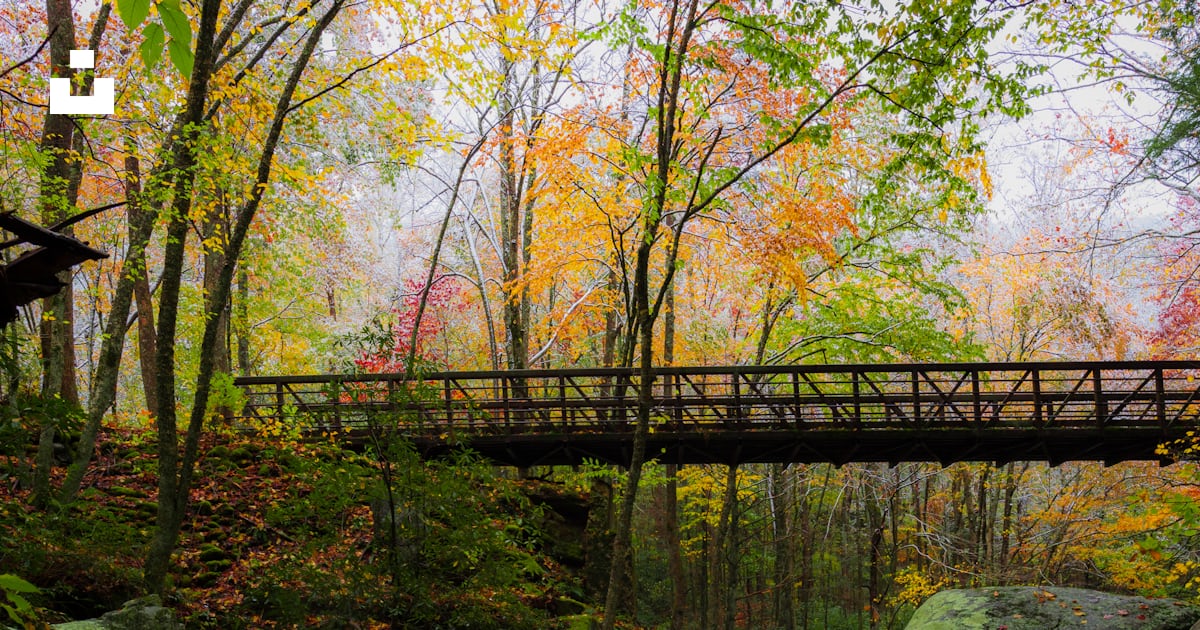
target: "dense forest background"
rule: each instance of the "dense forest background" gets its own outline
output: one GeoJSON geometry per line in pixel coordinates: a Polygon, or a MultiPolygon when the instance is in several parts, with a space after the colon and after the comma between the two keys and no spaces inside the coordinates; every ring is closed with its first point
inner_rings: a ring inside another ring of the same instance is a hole
{"type": "MultiPolygon", "coordinates": [[[[1063,584],[1194,599],[1200,596],[1198,485],[1192,464],[981,464],[662,466],[645,457],[649,404],[640,405],[633,466],[511,471],[472,458],[424,464],[402,443],[381,443],[364,455],[302,440],[286,427],[237,427],[235,375],[618,366],[1195,358],[1198,340],[1200,245],[1200,11],[1190,2],[984,2],[937,0],[788,3],[666,1],[132,0],[93,2],[6,0],[0,7],[0,210],[49,227],[88,212],[63,230],[111,255],[73,270],[59,295],[22,309],[0,338],[0,523],[0,604],[18,625],[99,612],[139,593],[160,593],[196,627],[285,626],[537,627],[595,621],[653,627],[899,627],[928,595],[951,585],[1063,584]],[[70,77],[88,94],[94,76],[117,80],[114,115],[52,116],[46,105],[49,77],[70,77]],[[583,549],[553,549],[582,508],[583,549]],[[95,73],[69,68],[70,49],[96,50],[95,73]]],[[[23,251],[4,243],[5,262],[23,251]]]]}

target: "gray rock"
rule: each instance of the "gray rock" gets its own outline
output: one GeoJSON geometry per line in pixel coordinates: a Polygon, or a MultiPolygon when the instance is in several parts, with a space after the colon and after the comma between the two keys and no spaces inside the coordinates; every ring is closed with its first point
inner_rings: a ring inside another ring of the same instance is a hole
{"type": "Polygon", "coordinates": [[[945,590],[935,594],[918,609],[907,626],[907,630],[1045,630],[1082,627],[1091,630],[1121,630],[1135,628],[1143,630],[1189,630],[1200,621],[1200,607],[1176,600],[1116,595],[1083,589],[1051,587],[997,587],[993,588],[945,590]]]}
{"type": "Polygon", "coordinates": [[[99,619],[71,622],[52,626],[57,630],[182,630],[182,626],[176,622],[172,610],[162,606],[160,598],[156,594],[126,602],[121,610],[106,613],[99,619]]]}

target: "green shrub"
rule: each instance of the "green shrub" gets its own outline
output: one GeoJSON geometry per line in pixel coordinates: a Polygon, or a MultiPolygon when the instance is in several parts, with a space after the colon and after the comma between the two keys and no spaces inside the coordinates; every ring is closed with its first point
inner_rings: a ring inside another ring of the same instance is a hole
{"type": "Polygon", "coordinates": [[[8,618],[19,627],[33,627],[39,622],[37,612],[31,603],[24,596],[38,592],[37,588],[28,582],[12,574],[0,574],[0,595],[3,595],[3,599],[0,603],[0,608],[6,613],[8,618]]]}

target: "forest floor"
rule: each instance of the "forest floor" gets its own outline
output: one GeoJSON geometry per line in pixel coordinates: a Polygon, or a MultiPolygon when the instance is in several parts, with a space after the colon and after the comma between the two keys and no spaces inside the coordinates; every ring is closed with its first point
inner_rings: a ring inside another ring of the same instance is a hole
{"type": "MultiPolygon", "coordinates": [[[[398,569],[387,562],[372,515],[371,498],[379,462],[327,445],[297,444],[265,447],[262,439],[228,435],[207,439],[192,492],[190,509],[174,558],[165,601],[189,628],[330,627],[566,627],[584,620],[592,610],[576,567],[568,567],[542,551],[544,508],[526,499],[520,481],[500,478],[480,463],[403,471],[412,484],[397,499],[400,536],[396,554],[398,569]]],[[[107,430],[77,501],[68,507],[33,511],[21,483],[23,459],[0,459],[0,571],[15,574],[41,589],[32,599],[46,622],[94,618],[141,594],[142,557],[154,529],[157,487],[154,433],[143,430],[107,430]]],[[[55,482],[64,473],[56,467],[55,482]]]]}

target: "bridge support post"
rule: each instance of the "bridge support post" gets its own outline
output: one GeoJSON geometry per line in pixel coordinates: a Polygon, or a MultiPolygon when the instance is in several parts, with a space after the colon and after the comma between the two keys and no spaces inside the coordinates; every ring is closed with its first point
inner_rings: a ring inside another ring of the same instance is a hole
{"type": "Polygon", "coordinates": [[[1095,411],[1097,426],[1103,427],[1108,417],[1107,403],[1104,397],[1102,374],[1100,368],[1094,368],[1091,372],[1093,382],[1095,411]]]}

